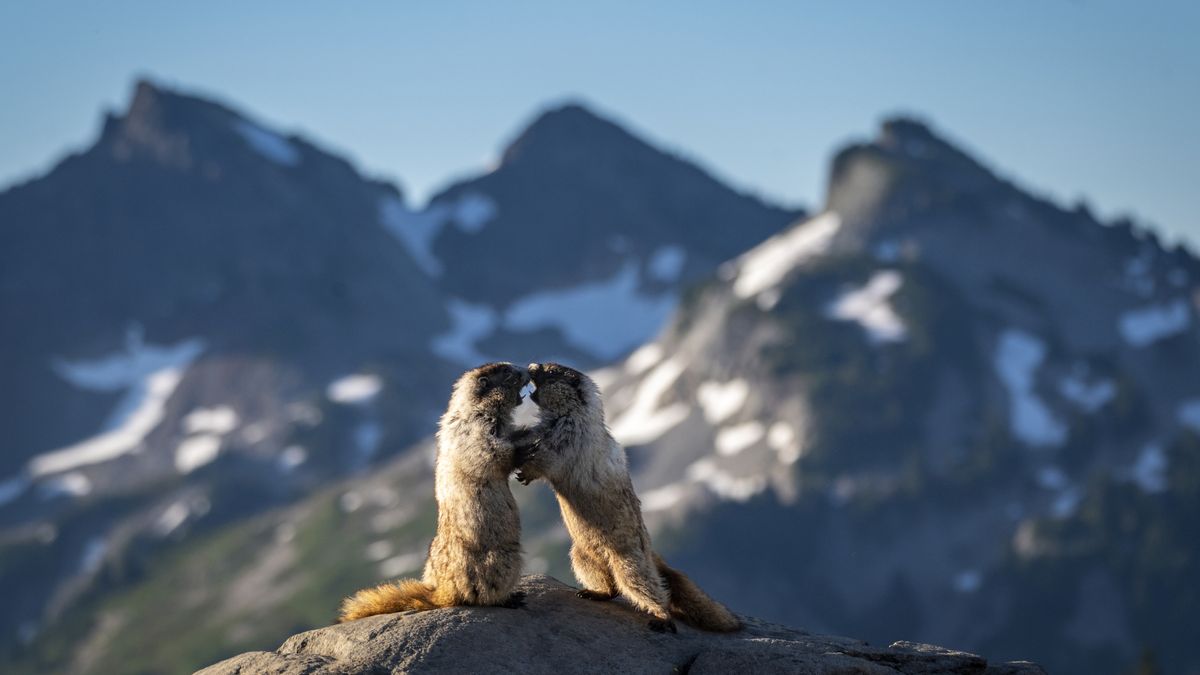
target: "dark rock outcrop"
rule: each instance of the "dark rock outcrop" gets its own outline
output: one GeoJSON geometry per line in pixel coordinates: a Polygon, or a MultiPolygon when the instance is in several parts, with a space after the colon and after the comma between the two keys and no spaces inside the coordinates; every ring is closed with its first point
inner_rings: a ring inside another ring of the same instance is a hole
{"type": "Polygon", "coordinates": [[[681,626],[677,635],[655,633],[647,629],[643,618],[622,602],[600,603],[579,600],[571,588],[547,576],[526,576],[520,587],[528,594],[526,606],[518,611],[501,608],[455,608],[426,612],[385,615],[296,634],[274,652],[248,652],[199,671],[204,675],[264,673],[291,675],[350,673],[498,672],[545,673],[735,673],[992,674],[1045,673],[1039,666],[1024,661],[991,665],[980,656],[917,643],[897,642],[886,649],[848,638],[810,634],[806,632],[745,617],[746,629],[731,636],[705,633],[681,626]]]}

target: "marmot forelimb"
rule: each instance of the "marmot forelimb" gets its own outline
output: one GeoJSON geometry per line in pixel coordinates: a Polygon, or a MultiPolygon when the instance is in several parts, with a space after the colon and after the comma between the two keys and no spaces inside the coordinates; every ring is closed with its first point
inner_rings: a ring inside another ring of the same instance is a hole
{"type": "Polygon", "coordinates": [[[522,435],[513,428],[512,415],[521,400],[521,388],[530,381],[526,370],[507,363],[490,363],[463,374],[455,384],[449,405],[439,424],[435,470],[435,495],[437,503],[437,530],[429,550],[422,580],[402,580],[362,590],[342,603],[339,621],[348,621],[378,614],[461,605],[498,605],[515,608],[521,606],[523,594],[513,592],[521,572],[520,525],[517,506],[507,480],[514,467],[513,439],[522,435]]]}
{"type": "Polygon", "coordinates": [[[590,378],[576,370],[553,363],[529,365],[529,372],[536,388],[531,398],[539,407],[539,422],[528,439],[538,447],[530,459],[518,462],[518,479],[525,483],[544,477],[554,490],[572,541],[570,556],[575,576],[584,587],[579,597],[606,601],[622,593],[637,607],[654,616],[648,626],[657,631],[675,631],[673,617],[702,630],[725,632],[739,630],[742,622],[725,607],[708,597],[687,576],[669,567],[653,549],[627,467],[625,450],[607,431],[600,392],[590,378]]]}

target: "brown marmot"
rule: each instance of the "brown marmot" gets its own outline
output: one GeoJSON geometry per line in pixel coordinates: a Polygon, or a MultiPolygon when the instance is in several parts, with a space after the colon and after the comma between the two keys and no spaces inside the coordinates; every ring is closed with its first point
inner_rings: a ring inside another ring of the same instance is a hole
{"type": "Polygon", "coordinates": [[[659,632],[676,630],[672,617],[703,630],[726,632],[738,630],[742,622],[725,607],[708,597],[687,576],[668,566],[653,549],[629,473],[624,448],[611,436],[605,424],[603,404],[597,386],[586,374],[555,363],[531,364],[528,370],[536,388],[531,398],[539,407],[539,422],[518,452],[518,479],[525,483],[544,477],[553,488],[572,541],[570,557],[574,574],[584,588],[577,595],[592,600],[609,600],[621,592],[637,607],[653,616],[648,627],[659,632]],[[526,459],[525,445],[536,445],[536,452],[526,459]]]}
{"type": "Polygon", "coordinates": [[[523,593],[513,591],[521,573],[520,524],[517,506],[509,486],[509,475],[514,468],[513,441],[523,434],[513,427],[512,414],[521,401],[521,389],[530,381],[526,369],[507,363],[491,363],[464,373],[456,382],[447,410],[439,422],[435,468],[435,496],[437,504],[437,531],[430,546],[422,580],[405,579],[361,590],[342,603],[339,621],[344,622],[379,614],[462,605],[496,605],[514,608],[522,605],[523,593]]]}

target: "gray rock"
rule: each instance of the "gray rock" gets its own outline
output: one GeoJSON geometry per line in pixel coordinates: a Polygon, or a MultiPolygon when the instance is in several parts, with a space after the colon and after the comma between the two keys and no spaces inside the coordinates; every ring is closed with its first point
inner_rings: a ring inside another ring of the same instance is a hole
{"type": "Polygon", "coordinates": [[[990,665],[980,656],[929,645],[903,642],[884,648],[847,638],[817,635],[744,616],[745,630],[727,635],[705,633],[680,625],[678,634],[658,634],[647,629],[646,617],[622,602],[594,602],[577,599],[573,589],[548,576],[525,576],[520,587],[527,593],[526,606],[517,610],[498,608],[458,608],[384,615],[310,631],[290,637],[276,652],[248,652],[199,671],[203,675],[247,675],[257,673],[289,675],[372,673],[497,672],[544,673],[688,673],[692,675],[739,673],[894,674],[1045,674],[1040,667],[1026,662],[990,665]]]}

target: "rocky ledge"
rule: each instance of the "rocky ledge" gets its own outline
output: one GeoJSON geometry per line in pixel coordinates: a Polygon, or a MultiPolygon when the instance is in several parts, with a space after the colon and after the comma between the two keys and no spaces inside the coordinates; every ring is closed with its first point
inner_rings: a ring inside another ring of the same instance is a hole
{"type": "Polygon", "coordinates": [[[820,635],[744,617],[745,630],[727,635],[705,633],[680,625],[678,634],[658,634],[647,629],[645,618],[623,602],[595,602],[579,599],[572,588],[548,576],[526,576],[519,587],[527,594],[524,608],[458,608],[384,615],[309,631],[291,637],[275,652],[248,652],[201,670],[202,675],[247,675],[261,672],[282,675],[385,673],[500,672],[541,673],[687,673],[697,675],[710,673],[929,674],[1046,675],[1041,667],[1027,662],[989,663],[980,656],[917,643],[897,642],[884,649],[850,638],[820,635]]]}

